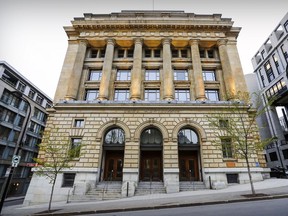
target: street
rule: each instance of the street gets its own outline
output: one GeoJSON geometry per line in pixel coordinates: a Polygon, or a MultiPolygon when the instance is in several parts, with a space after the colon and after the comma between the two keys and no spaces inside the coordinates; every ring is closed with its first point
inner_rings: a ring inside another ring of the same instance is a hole
{"type": "Polygon", "coordinates": [[[93,214],[99,216],[173,216],[177,215],[186,216],[196,215],[207,216],[232,216],[230,215],[237,216],[269,216],[273,215],[282,216],[288,216],[288,210],[287,206],[288,202],[288,198],[283,199],[275,199],[259,201],[240,202],[234,203],[214,205],[208,205],[189,207],[169,208],[165,209],[153,210],[148,210],[113,213],[101,214],[93,214]]]}

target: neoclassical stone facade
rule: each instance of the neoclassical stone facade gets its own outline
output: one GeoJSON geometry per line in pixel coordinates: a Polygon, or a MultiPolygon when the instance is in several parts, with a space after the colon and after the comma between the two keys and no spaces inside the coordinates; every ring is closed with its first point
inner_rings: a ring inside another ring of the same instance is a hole
{"type": "MultiPolygon", "coordinates": [[[[68,192],[72,190],[74,195],[84,195],[103,181],[122,181],[122,196],[133,196],[140,181],[163,182],[167,193],[179,192],[180,182],[191,181],[203,182],[207,188],[211,186],[215,188],[233,182],[244,183],[248,181],[247,170],[244,159],[236,158],[213,144],[215,138],[215,130],[211,128],[207,119],[217,112],[229,114],[228,104],[237,90],[246,91],[246,86],[236,45],[240,28],[234,27],[232,19],[222,18],[220,14],[206,15],[198,15],[181,11],[124,11],[105,15],[91,14],[84,14],[84,17],[73,19],[72,26],[64,27],[69,39],[68,47],[54,100],[54,106],[49,111],[47,130],[55,128],[63,134],[63,138],[73,145],[78,142],[82,145],[80,153],[72,163],[72,168],[64,171],[58,178],[54,200],[66,200],[68,192]],[[65,187],[68,173],[73,181],[70,187],[65,187]]],[[[45,186],[49,182],[34,175],[24,203],[45,202],[48,198],[45,186]]],[[[263,180],[266,165],[262,154],[256,152],[250,160],[253,180],[263,180]]],[[[245,106],[242,111],[248,116],[249,112],[245,106]]],[[[57,139],[56,134],[51,133],[51,139],[57,139]]],[[[44,152],[38,157],[46,157],[44,152]]]]}

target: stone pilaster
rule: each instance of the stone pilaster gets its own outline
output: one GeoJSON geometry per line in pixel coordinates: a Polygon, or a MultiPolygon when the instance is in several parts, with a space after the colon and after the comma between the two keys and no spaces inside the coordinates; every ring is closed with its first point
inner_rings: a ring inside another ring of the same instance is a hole
{"type": "Polygon", "coordinates": [[[163,47],[163,85],[164,93],[163,98],[166,100],[172,100],[174,97],[174,92],[173,75],[171,59],[172,59],[171,52],[171,46],[170,48],[171,39],[163,39],[162,43],[163,47]]]}
{"type": "Polygon", "coordinates": [[[98,100],[108,100],[109,98],[109,87],[111,74],[112,68],[113,58],[114,52],[115,40],[113,39],[108,39],[107,42],[106,48],[104,61],[102,71],[102,76],[100,84],[98,100]]]}
{"type": "Polygon", "coordinates": [[[131,77],[130,99],[133,100],[140,100],[141,98],[141,91],[142,73],[142,49],[143,39],[139,38],[138,38],[133,42],[135,42],[133,60],[133,67],[131,77]]]}
{"type": "Polygon", "coordinates": [[[55,102],[65,99],[70,100],[75,100],[77,97],[78,89],[81,77],[83,65],[84,60],[87,46],[87,44],[86,40],[82,40],[80,41],[69,41],[68,47],[66,53],[65,59],[63,65],[60,78],[58,84],[54,99],[55,102]]]}
{"type": "Polygon", "coordinates": [[[227,43],[226,40],[222,39],[217,41],[219,52],[222,68],[223,73],[223,77],[225,81],[226,92],[228,99],[229,100],[233,99],[236,93],[235,85],[235,81],[233,76],[232,67],[229,58],[226,43],[227,43]]]}
{"type": "Polygon", "coordinates": [[[206,99],[205,94],[205,90],[203,78],[201,62],[199,51],[198,40],[190,40],[191,52],[192,56],[192,60],[194,79],[195,91],[196,95],[195,96],[196,100],[204,100],[206,99]]]}

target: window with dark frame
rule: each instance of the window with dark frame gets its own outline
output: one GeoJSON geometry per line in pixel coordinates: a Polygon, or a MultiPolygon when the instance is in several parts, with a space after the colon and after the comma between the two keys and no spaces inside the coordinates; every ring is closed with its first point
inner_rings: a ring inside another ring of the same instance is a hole
{"type": "Polygon", "coordinates": [[[63,178],[62,187],[73,187],[75,179],[76,173],[63,173],[63,178]]]}
{"type": "Polygon", "coordinates": [[[123,145],[125,142],[125,133],[123,129],[119,128],[114,128],[110,130],[105,134],[104,143],[109,145],[110,144],[118,144],[123,145]]]}
{"type": "Polygon", "coordinates": [[[215,72],[214,70],[203,70],[202,74],[203,72],[203,80],[206,81],[216,81],[216,77],[215,72]]]}
{"type": "Polygon", "coordinates": [[[148,81],[156,81],[160,79],[160,73],[158,69],[153,69],[155,70],[150,69],[148,70],[146,70],[145,73],[145,80],[148,81]]]}
{"type": "Polygon", "coordinates": [[[229,124],[229,121],[226,119],[220,119],[219,122],[219,127],[222,128],[228,128],[229,124]]]}
{"type": "Polygon", "coordinates": [[[264,68],[266,72],[267,77],[269,82],[273,81],[275,79],[275,75],[274,74],[271,66],[270,61],[268,61],[264,64],[264,68]]]}
{"type": "Polygon", "coordinates": [[[276,54],[273,54],[272,57],[278,73],[280,76],[281,72],[279,68],[279,62],[277,57],[276,54]]]}
{"type": "Polygon", "coordinates": [[[114,98],[115,101],[128,101],[130,97],[130,93],[129,89],[115,89],[114,98]]]}
{"type": "Polygon", "coordinates": [[[175,100],[180,101],[190,101],[190,93],[189,89],[175,89],[175,100]]]}
{"type": "Polygon", "coordinates": [[[159,101],[160,99],[160,93],[159,89],[145,89],[145,101],[159,101]]]}
{"type": "Polygon", "coordinates": [[[30,88],[28,95],[28,97],[32,99],[33,100],[35,95],[35,91],[31,89],[30,88]]]}
{"type": "Polygon", "coordinates": [[[97,99],[99,92],[99,90],[97,89],[88,89],[87,91],[86,89],[85,100],[88,101],[92,101],[97,99]]]}
{"type": "Polygon", "coordinates": [[[188,71],[185,69],[175,69],[174,72],[174,80],[177,81],[188,81],[188,71]]]}
{"type": "Polygon", "coordinates": [[[284,158],[284,159],[288,159],[288,149],[286,149],[282,150],[282,151],[284,158]]]}
{"type": "Polygon", "coordinates": [[[219,91],[217,90],[205,90],[205,95],[208,100],[213,101],[219,101],[219,91]]]}
{"type": "Polygon", "coordinates": [[[221,138],[222,154],[224,159],[225,158],[233,158],[232,147],[232,142],[231,138],[221,138]]]}
{"type": "Polygon", "coordinates": [[[117,73],[117,78],[116,76],[117,81],[129,81],[131,78],[131,70],[118,70],[117,73]]]}
{"type": "Polygon", "coordinates": [[[269,153],[270,161],[277,161],[278,159],[277,153],[275,152],[271,152],[269,153]]]}
{"type": "Polygon", "coordinates": [[[79,128],[83,128],[84,126],[84,119],[75,119],[74,122],[73,127],[79,128]]]}
{"type": "Polygon", "coordinates": [[[75,157],[79,157],[80,155],[80,150],[79,146],[81,145],[82,139],[80,138],[71,138],[71,146],[72,156],[75,157]]]}
{"type": "Polygon", "coordinates": [[[101,81],[102,75],[102,70],[98,70],[94,69],[96,70],[90,70],[89,75],[89,79],[87,80],[92,81],[101,81]]]}

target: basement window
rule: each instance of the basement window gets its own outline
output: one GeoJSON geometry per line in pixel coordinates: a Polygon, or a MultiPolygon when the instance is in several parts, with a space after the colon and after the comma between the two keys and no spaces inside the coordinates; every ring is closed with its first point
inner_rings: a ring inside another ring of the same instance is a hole
{"type": "Polygon", "coordinates": [[[230,184],[234,183],[238,183],[238,174],[226,174],[227,178],[227,183],[230,184]]]}
{"type": "Polygon", "coordinates": [[[73,187],[76,174],[77,173],[65,173],[64,172],[63,177],[62,187],[73,187]]]}

